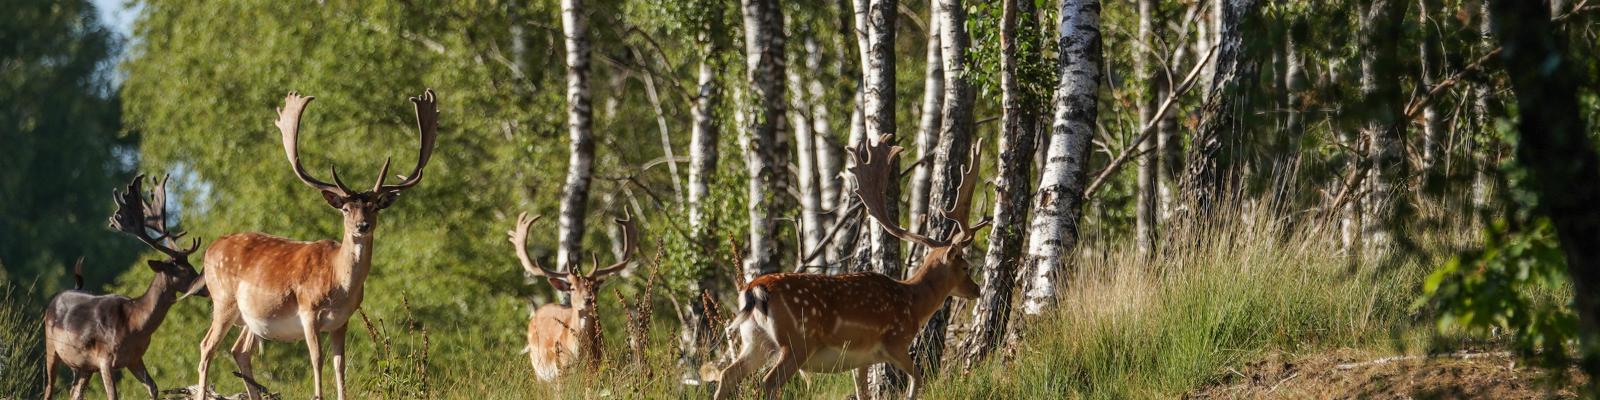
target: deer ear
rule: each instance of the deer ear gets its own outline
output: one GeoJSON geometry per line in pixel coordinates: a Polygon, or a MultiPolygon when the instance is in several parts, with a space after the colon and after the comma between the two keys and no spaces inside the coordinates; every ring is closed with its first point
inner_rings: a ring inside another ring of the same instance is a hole
{"type": "Polygon", "coordinates": [[[341,209],[343,205],[344,201],[343,197],[335,193],[328,191],[322,191],[321,194],[327,203],[332,207],[336,209],[341,209]]]}
{"type": "Polygon", "coordinates": [[[154,271],[160,272],[166,269],[164,264],[160,261],[156,260],[147,260],[147,265],[154,271]]]}
{"type": "Polygon", "coordinates": [[[551,286],[560,291],[571,291],[571,285],[566,281],[558,278],[547,278],[551,286]]]}
{"type": "Polygon", "coordinates": [[[400,192],[385,192],[378,195],[375,204],[376,209],[385,209],[393,204],[398,198],[400,192]]]}
{"type": "Polygon", "coordinates": [[[188,296],[209,297],[209,292],[207,288],[205,280],[203,276],[196,278],[189,288],[183,292],[188,296]]]}

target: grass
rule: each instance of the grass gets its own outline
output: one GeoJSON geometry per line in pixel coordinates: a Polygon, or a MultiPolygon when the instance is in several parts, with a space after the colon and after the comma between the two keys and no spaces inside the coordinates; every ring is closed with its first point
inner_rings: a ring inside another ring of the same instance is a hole
{"type": "MultiPolygon", "coordinates": [[[[929,399],[1130,399],[1178,397],[1217,380],[1223,373],[1271,351],[1302,352],[1354,348],[1393,353],[1427,351],[1459,340],[1440,341],[1429,316],[1415,307],[1421,279],[1440,260],[1425,254],[1366,261],[1356,270],[1341,256],[1335,224],[1309,222],[1293,227],[1270,223],[1233,222],[1203,229],[1170,231],[1158,256],[1147,260],[1127,245],[1088,243],[1055,313],[1030,322],[1022,345],[965,373],[952,365],[922,392],[929,399]]],[[[536,381],[520,344],[500,337],[520,337],[526,319],[494,327],[462,326],[437,312],[420,313],[410,309],[369,312],[374,326],[364,330],[361,321],[352,320],[351,385],[357,397],[479,399],[551,398],[562,399],[707,398],[713,387],[679,385],[681,367],[676,365],[676,320],[669,315],[671,307],[659,299],[649,326],[629,323],[623,304],[634,310],[650,303],[624,302],[607,295],[601,304],[605,321],[606,362],[547,384],[536,381]],[[649,340],[641,355],[630,350],[629,336],[649,340]]],[[[258,377],[268,386],[298,399],[309,390],[301,344],[272,343],[257,362],[258,377]]],[[[853,391],[850,374],[815,374],[789,382],[786,398],[842,398],[853,391]]],[[[17,335],[16,327],[37,327],[36,322],[22,319],[9,301],[0,311],[0,335],[17,335]]],[[[1469,234],[1445,233],[1414,239],[1425,248],[1448,249],[1471,239],[1469,234]]],[[[192,366],[169,365],[155,375],[165,388],[189,383],[192,366]]],[[[220,387],[237,388],[231,360],[220,354],[213,363],[220,387]]],[[[17,380],[21,369],[0,370],[0,386],[17,380]]],[[[131,379],[123,379],[122,390],[135,390],[131,379]]],[[[192,343],[178,343],[188,353],[192,343]]]]}

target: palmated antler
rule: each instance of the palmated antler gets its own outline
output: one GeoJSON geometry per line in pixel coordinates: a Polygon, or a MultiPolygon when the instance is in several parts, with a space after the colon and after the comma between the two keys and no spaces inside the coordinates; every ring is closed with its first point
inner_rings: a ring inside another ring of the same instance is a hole
{"type": "Polygon", "coordinates": [[[975,188],[981,179],[978,175],[983,140],[979,138],[975,142],[970,150],[969,160],[962,174],[962,178],[959,184],[956,201],[947,209],[941,211],[945,218],[955,223],[957,227],[957,232],[950,242],[958,247],[966,247],[976,236],[977,231],[989,225],[990,221],[987,218],[975,225],[968,226],[972,199],[975,188]]]}
{"type": "Polygon", "coordinates": [[[437,125],[439,112],[437,106],[437,97],[433,90],[427,89],[423,95],[409,98],[414,103],[418,124],[420,140],[420,148],[418,162],[411,173],[403,177],[404,181],[395,185],[384,185],[384,180],[388,170],[389,163],[386,161],[373,190],[375,192],[395,192],[407,189],[420,182],[424,168],[430,159],[436,141],[437,125]]]}
{"type": "Polygon", "coordinates": [[[867,213],[887,232],[904,240],[916,242],[929,247],[942,247],[950,245],[950,243],[905,230],[897,224],[896,219],[888,216],[886,207],[888,203],[885,192],[887,185],[898,183],[898,173],[892,165],[893,160],[905,149],[894,144],[893,133],[883,135],[875,141],[870,140],[849,149],[855,163],[847,169],[855,177],[857,184],[855,191],[867,213]]]}
{"type": "Polygon", "coordinates": [[[148,200],[144,198],[142,188],[144,174],[135,177],[127,186],[124,192],[114,192],[117,208],[110,220],[110,227],[118,231],[130,234],[142,242],[176,260],[185,258],[196,251],[200,243],[199,239],[194,239],[188,249],[177,248],[176,242],[187,232],[169,232],[165,207],[167,177],[162,178],[148,200]],[[151,230],[155,232],[155,236],[150,235],[151,230]]]}
{"type": "Polygon", "coordinates": [[[297,177],[304,183],[316,189],[343,197],[347,197],[355,193],[340,181],[335,166],[330,168],[335,184],[330,184],[315,178],[308,173],[302,165],[298,156],[298,137],[301,116],[308,105],[316,97],[312,96],[302,96],[292,91],[286,94],[284,107],[277,110],[278,116],[275,124],[280,130],[286,155],[297,177]]]}
{"type": "Polygon", "coordinates": [[[541,218],[537,216],[531,217],[524,211],[518,217],[516,228],[508,232],[509,240],[515,246],[516,254],[525,270],[532,274],[545,276],[549,278],[562,279],[567,278],[567,273],[557,271],[546,268],[529,256],[526,247],[526,242],[529,228],[532,223],[541,218]]]}

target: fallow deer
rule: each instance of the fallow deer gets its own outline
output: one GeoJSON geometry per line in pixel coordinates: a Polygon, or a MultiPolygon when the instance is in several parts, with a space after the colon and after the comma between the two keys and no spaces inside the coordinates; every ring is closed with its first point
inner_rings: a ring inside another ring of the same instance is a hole
{"type": "Polygon", "coordinates": [[[625,269],[637,247],[637,233],[631,218],[614,220],[623,232],[624,242],[622,259],[606,268],[599,268],[598,261],[586,275],[575,270],[569,273],[548,269],[529,256],[526,247],[528,229],[538,218],[521,213],[515,230],[507,232],[522,266],[531,274],[546,277],[552,288],[571,293],[572,305],[548,304],[539,308],[529,321],[527,337],[530,359],[538,378],[544,381],[552,381],[574,362],[580,362],[590,366],[596,366],[602,356],[601,339],[596,303],[599,288],[609,276],[625,269]]]}
{"type": "Polygon", "coordinates": [[[112,374],[115,369],[126,368],[143,384],[152,398],[156,398],[158,391],[142,360],[154,333],[162,323],[167,312],[177,300],[179,292],[190,288],[199,276],[186,258],[199,247],[199,240],[194,240],[189,248],[178,248],[176,243],[185,233],[169,233],[165,211],[166,179],[162,179],[147,202],[141,188],[145,176],[140,175],[131,182],[123,193],[115,193],[117,209],[110,219],[110,227],[130,235],[167,256],[167,260],[148,260],[147,264],[156,274],[143,295],[132,299],[118,295],[95,295],[82,291],[81,257],[75,268],[76,288],[56,295],[44,310],[45,365],[45,399],[53,398],[54,371],[57,364],[64,364],[75,372],[71,395],[73,399],[81,399],[93,373],[100,373],[108,399],[118,398],[112,374]]]}
{"type": "Polygon", "coordinates": [[[762,384],[765,397],[776,398],[784,383],[797,372],[840,372],[854,369],[857,397],[865,399],[867,367],[885,361],[910,375],[908,398],[915,398],[921,382],[919,370],[913,367],[909,348],[916,335],[950,295],[971,299],[979,295],[979,286],[971,279],[964,253],[986,221],[969,227],[966,222],[973,189],[977,181],[977,145],[959,186],[957,201],[944,215],[958,227],[952,239],[942,240],[907,231],[885,213],[886,201],[883,189],[897,179],[891,161],[904,149],[893,145],[892,133],[871,144],[850,149],[856,164],[849,169],[859,183],[856,192],[868,214],[887,232],[902,239],[922,244],[931,248],[912,278],[901,280],[873,272],[836,275],[781,273],[764,275],[749,282],[739,294],[740,310],[728,329],[737,329],[743,345],[738,356],[722,373],[715,397],[719,399],[730,397],[745,376],[777,357],[776,367],[767,374],[762,384]]]}
{"type": "MultiPolygon", "coordinates": [[[[412,97],[419,127],[420,147],[416,168],[397,185],[385,185],[389,164],[386,160],[371,191],[358,191],[347,188],[333,168],[333,185],[310,176],[301,165],[297,149],[300,116],[312,98],[289,92],[276,121],[291,168],[299,180],[319,191],[326,202],[343,214],[343,241],[299,241],[258,233],[239,233],[218,238],[206,251],[204,261],[205,286],[211,291],[213,307],[210,328],[200,344],[199,387],[206,388],[211,355],[232,326],[244,327],[230,351],[245,378],[254,379],[250,358],[262,339],[307,342],[315,399],[323,397],[319,332],[329,332],[337,399],[346,399],[344,346],[348,319],[361,305],[365,281],[371,269],[374,238],[380,211],[392,205],[403,191],[418,184],[435,145],[438,116],[436,96],[430,89],[418,97],[412,97]]],[[[247,384],[247,397],[258,398],[258,393],[247,384]]]]}

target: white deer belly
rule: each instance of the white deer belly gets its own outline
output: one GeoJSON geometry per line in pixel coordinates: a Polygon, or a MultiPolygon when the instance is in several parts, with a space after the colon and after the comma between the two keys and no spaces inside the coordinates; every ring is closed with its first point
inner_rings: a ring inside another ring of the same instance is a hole
{"type": "Polygon", "coordinates": [[[881,346],[874,346],[866,348],[856,348],[826,347],[816,350],[801,367],[806,372],[831,373],[852,370],[880,362],[882,350],[881,346]]]}
{"type": "Polygon", "coordinates": [[[248,315],[243,318],[246,328],[252,333],[263,338],[276,341],[297,341],[304,340],[305,336],[304,324],[300,317],[293,313],[285,313],[281,315],[255,319],[248,315]]]}

